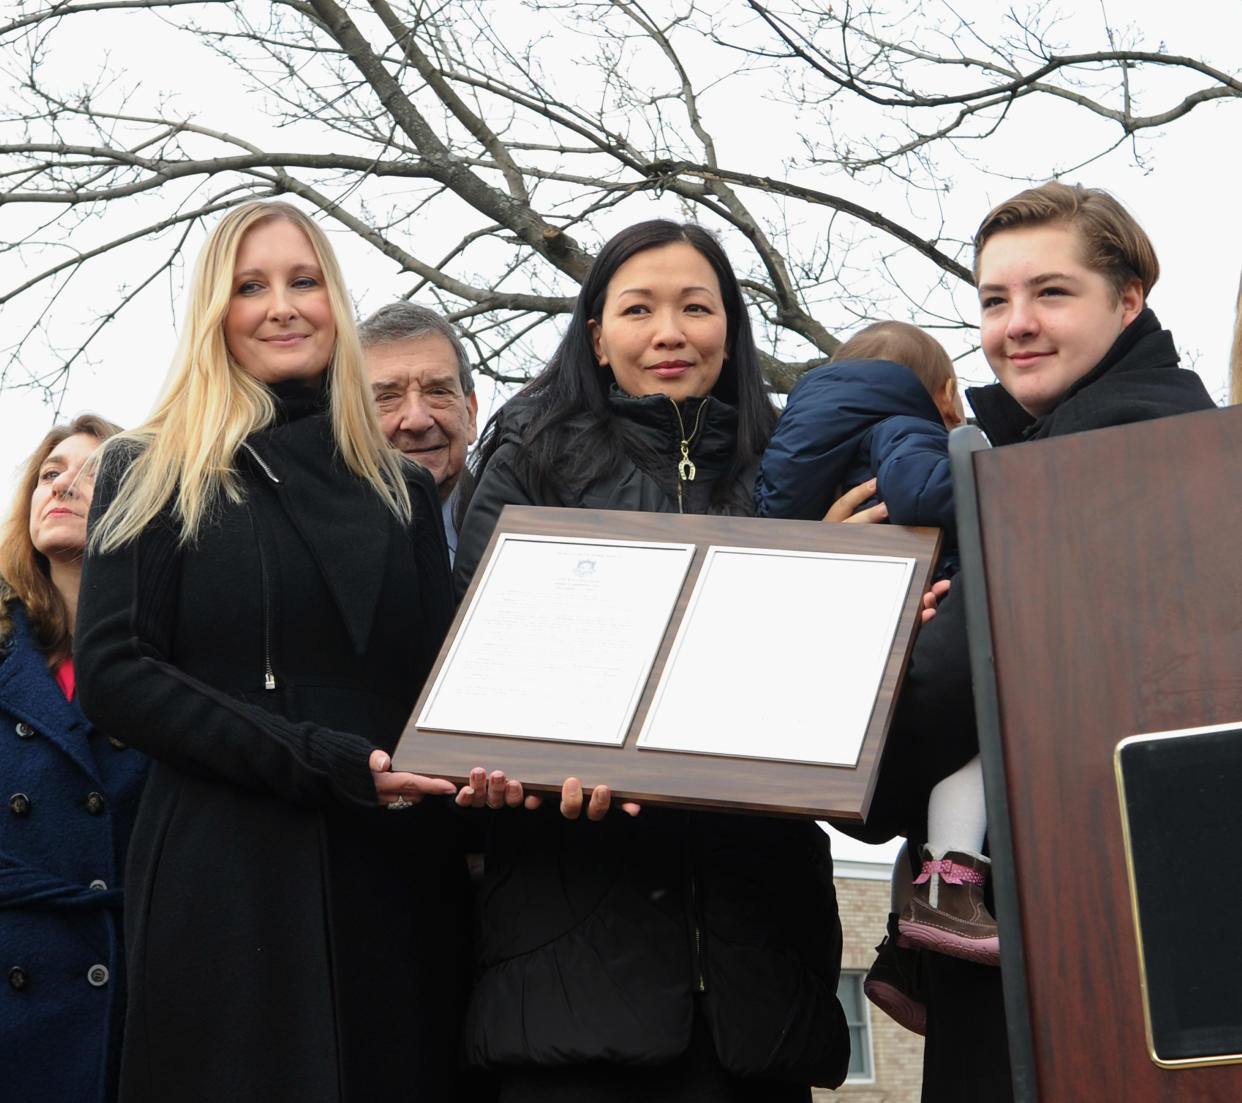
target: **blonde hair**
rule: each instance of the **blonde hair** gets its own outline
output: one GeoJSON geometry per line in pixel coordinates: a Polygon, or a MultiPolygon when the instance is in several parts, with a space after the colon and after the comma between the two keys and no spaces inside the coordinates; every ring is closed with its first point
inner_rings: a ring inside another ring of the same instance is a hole
{"type": "Polygon", "coordinates": [[[947,381],[952,379],[956,390],[956,376],[951,359],[941,344],[921,329],[913,325],[897,321],[882,321],[868,326],[840,345],[832,357],[833,362],[848,359],[880,359],[892,361],[910,368],[932,396],[943,390],[947,381]]]}
{"type": "Polygon", "coordinates": [[[55,426],[46,434],[27,461],[20,478],[12,508],[0,538],[0,641],[11,634],[12,608],[18,601],[25,607],[38,644],[52,667],[70,656],[72,647],[71,617],[60,592],[52,582],[49,561],[35,548],[30,531],[31,503],[43,464],[58,446],[73,435],[88,435],[101,443],[122,431],[120,426],[95,415],[85,413],[66,425],[55,426]]]}
{"type": "Polygon", "coordinates": [[[90,535],[91,550],[112,551],[133,541],[170,501],[182,544],[193,542],[222,494],[230,503],[242,500],[242,489],[233,461],[246,437],[272,423],[276,407],[269,389],[243,369],[227,346],[223,325],[233,294],[236,257],[244,235],[262,222],[279,219],[289,222],[304,232],[320,265],[336,329],[336,341],[326,369],[332,428],[337,448],[348,469],[369,483],[386,506],[405,522],[412,515],[399,453],[389,447],[379,430],[352,311],[334,252],[322,230],[300,210],[284,202],[259,201],[242,204],[221,218],[197,259],[185,325],[160,401],[146,424],[111,441],[103,453],[128,446],[137,455],[121,479],[116,496],[90,535]]]}

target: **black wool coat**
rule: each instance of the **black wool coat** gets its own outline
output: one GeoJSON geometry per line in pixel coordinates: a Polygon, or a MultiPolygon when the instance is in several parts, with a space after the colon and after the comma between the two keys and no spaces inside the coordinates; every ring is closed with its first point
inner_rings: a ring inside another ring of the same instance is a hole
{"type": "MultiPolygon", "coordinates": [[[[492,1068],[594,1066],[608,1083],[610,1065],[661,1066],[686,1053],[697,1016],[705,1023],[719,1062],[728,1073],[751,1080],[783,1083],[764,1098],[788,1098],[793,1085],[838,1085],[845,1077],[849,1052],[848,1028],[836,995],[842,944],[827,836],[812,822],[646,808],[635,819],[616,811],[597,823],[564,820],[551,800],[540,812],[503,811],[491,823],[481,899],[481,973],[472,996],[466,1033],[467,1055],[477,1065],[492,1068]]],[[[628,457],[611,475],[548,500],[523,481],[517,461],[530,411],[521,410],[504,420],[503,440],[482,471],[461,534],[455,569],[460,587],[468,582],[504,503],[677,512],[678,494],[657,473],[628,457]]],[[[635,398],[614,391],[609,410],[675,473],[685,429],[695,426],[688,451],[697,474],[680,488],[684,512],[714,512],[711,489],[735,459],[736,411],[713,398],[687,400],[680,412],[664,394],[635,398]]],[[[734,499],[750,507],[753,472],[744,473],[734,499]]]]}
{"type": "MultiPolygon", "coordinates": [[[[195,543],[180,548],[171,521],[162,516],[121,552],[88,555],[84,569],[75,657],[83,710],[105,732],[117,731],[154,760],[130,846],[126,919],[130,988],[120,1095],[127,1101],[440,1100],[448,1098],[460,1023],[457,993],[468,970],[468,882],[442,797],[398,814],[379,808],[367,759],[374,748],[393,749],[447,626],[452,604],[440,506],[431,478],[412,465],[406,474],[415,517],[407,528],[337,458],[323,399],[277,386],[280,414],[276,425],[251,436],[235,458],[245,501],[219,503],[195,543]]],[[[125,461],[114,453],[96,485],[92,520],[109,506],[125,461]]]]}

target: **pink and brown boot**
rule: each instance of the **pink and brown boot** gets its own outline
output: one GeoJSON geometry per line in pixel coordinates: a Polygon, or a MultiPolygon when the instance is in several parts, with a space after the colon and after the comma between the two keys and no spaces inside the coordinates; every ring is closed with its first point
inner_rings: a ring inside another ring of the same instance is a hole
{"type": "Polygon", "coordinates": [[[899,936],[904,945],[941,953],[984,965],[999,965],[999,941],[996,922],[984,903],[984,887],[990,862],[986,857],[950,850],[938,859],[925,849],[922,872],[915,880],[915,889],[898,922],[899,936]]]}

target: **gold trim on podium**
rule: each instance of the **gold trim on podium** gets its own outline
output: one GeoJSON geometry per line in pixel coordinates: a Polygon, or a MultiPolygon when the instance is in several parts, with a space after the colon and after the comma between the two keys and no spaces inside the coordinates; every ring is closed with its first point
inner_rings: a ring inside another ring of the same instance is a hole
{"type": "Polygon", "coordinates": [[[1153,1021],[1147,961],[1148,948],[1144,936],[1131,830],[1130,808],[1122,763],[1123,752],[1127,747],[1154,742],[1162,742],[1189,737],[1235,731],[1242,737],[1242,722],[1134,735],[1118,741],[1114,753],[1114,764],[1125,853],[1125,865],[1130,897],[1130,909],[1135,930],[1140,982],[1140,992],[1144,1016],[1146,1042],[1150,1059],[1161,1068],[1172,1069],[1218,1066],[1242,1063],[1242,1053],[1215,1054],[1184,1058],[1162,1057],[1157,1048],[1153,1021]]]}

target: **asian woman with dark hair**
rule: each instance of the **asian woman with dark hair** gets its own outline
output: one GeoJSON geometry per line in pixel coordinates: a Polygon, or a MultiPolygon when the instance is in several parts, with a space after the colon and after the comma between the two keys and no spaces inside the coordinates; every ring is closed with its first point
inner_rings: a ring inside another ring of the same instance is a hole
{"type": "MultiPolygon", "coordinates": [[[[611,795],[602,785],[586,797],[572,778],[563,789],[561,807],[499,810],[491,823],[482,891],[482,968],[468,1013],[467,1048],[471,1062],[498,1072],[502,1100],[766,1101],[809,1101],[811,1084],[835,1086],[845,1077],[849,1049],[847,1025],[836,995],[842,942],[827,838],[814,823],[650,808],[638,815],[606,814],[611,795]]],[[[464,520],[456,566],[459,592],[468,582],[505,503],[663,512],[750,514],[758,459],[775,422],[739,285],[719,244],[699,227],[655,220],[630,227],[607,242],[584,281],[569,328],[547,369],[491,420],[479,456],[477,486],[464,520]]]]}

